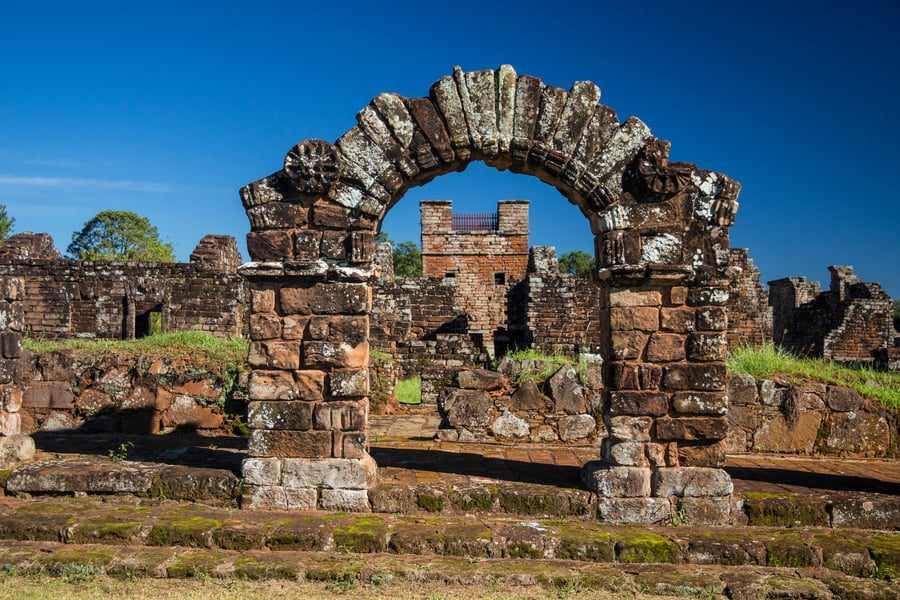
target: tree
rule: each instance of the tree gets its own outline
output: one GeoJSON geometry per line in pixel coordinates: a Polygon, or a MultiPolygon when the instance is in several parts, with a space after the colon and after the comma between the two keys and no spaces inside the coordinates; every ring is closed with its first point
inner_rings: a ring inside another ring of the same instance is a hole
{"type": "Polygon", "coordinates": [[[421,252],[417,244],[411,241],[406,241],[393,245],[393,252],[394,274],[398,277],[417,277],[422,276],[423,269],[421,252]]]}
{"type": "Polygon", "coordinates": [[[15,219],[8,216],[6,206],[0,203],[0,244],[11,235],[15,221],[15,219]]]}
{"type": "Polygon", "coordinates": [[[398,277],[417,277],[423,274],[421,252],[417,244],[412,241],[407,241],[399,243],[394,242],[386,232],[382,231],[376,234],[375,239],[376,243],[381,243],[386,242],[391,244],[392,248],[392,256],[394,271],[394,275],[398,277]]]}
{"type": "Polygon", "coordinates": [[[151,225],[148,219],[128,211],[107,210],[99,213],[85,224],[81,231],[73,233],[72,242],[66,251],[70,258],[82,260],[169,262],[174,262],[173,245],[160,240],[157,229],[151,225]]]}
{"type": "Polygon", "coordinates": [[[589,277],[592,271],[596,270],[596,262],[594,257],[584,251],[574,250],[563,255],[559,260],[559,267],[562,272],[574,274],[578,277],[585,278],[589,277]]]}

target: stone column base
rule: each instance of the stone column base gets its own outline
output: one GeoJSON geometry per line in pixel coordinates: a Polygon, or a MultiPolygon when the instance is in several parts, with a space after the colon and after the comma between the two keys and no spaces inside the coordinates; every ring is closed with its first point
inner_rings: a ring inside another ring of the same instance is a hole
{"type": "Polygon", "coordinates": [[[597,460],[584,465],[581,475],[584,485],[598,496],[598,518],[602,521],[615,523],[654,524],[668,523],[673,524],[720,525],[739,522],[743,519],[742,502],[732,497],[733,485],[729,475],[722,469],[698,467],[652,468],[613,466],[597,460]]]}
{"type": "Polygon", "coordinates": [[[373,458],[367,455],[361,459],[252,457],[244,460],[242,466],[245,484],[240,507],[247,509],[297,510],[325,510],[355,512],[370,512],[368,490],[374,485],[377,474],[377,466],[373,458]]]}

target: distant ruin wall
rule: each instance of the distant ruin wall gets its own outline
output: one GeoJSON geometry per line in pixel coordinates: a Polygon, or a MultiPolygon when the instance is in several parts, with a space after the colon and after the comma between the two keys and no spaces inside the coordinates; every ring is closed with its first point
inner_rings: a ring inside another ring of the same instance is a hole
{"type": "Polygon", "coordinates": [[[829,290],[823,292],[817,282],[807,282],[804,277],[787,278],[769,282],[770,288],[769,300],[773,310],[773,338],[777,344],[796,354],[823,357],[845,362],[872,362],[878,353],[893,346],[896,333],[893,328],[891,299],[879,284],[860,281],[853,273],[851,266],[830,266],[831,284],[829,290]]]}
{"type": "Polygon", "coordinates": [[[25,292],[22,302],[25,314],[25,330],[29,336],[56,339],[78,337],[124,339],[146,336],[151,330],[152,313],[157,313],[162,332],[201,330],[222,336],[242,336],[246,333],[248,304],[247,283],[236,272],[241,261],[234,238],[226,236],[205,236],[192,254],[190,263],[161,263],[76,261],[63,259],[53,246],[52,238],[45,234],[18,234],[0,245],[0,274],[24,280],[25,292]]]}
{"type": "Polygon", "coordinates": [[[737,271],[737,275],[731,282],[729,288],[729,301],[727,306],[728,322],[728,338],[729,348],[741,345],[756,346],[762,345],[772,340],[772,310],[768,303],[768,292],[760,282],[760,271],[749,257],[747,249],[739,248],[730,248],[730,264],[737,271]]]}

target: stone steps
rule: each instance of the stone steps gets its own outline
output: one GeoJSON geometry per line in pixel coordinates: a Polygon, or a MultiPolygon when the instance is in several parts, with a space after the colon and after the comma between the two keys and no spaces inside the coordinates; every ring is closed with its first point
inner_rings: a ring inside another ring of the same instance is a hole
{"type": "Polygon", "coordinates": [[[710,599],[755,600],[794,598],[833,600],[897,600],[900,593],[896,580],[854,577],[828,568],[800,569],[789,567],[673,565],[655,563],[609,564],[570,560],[501,558],[497,559],[334,552],[272,551],[70,544],[55,542],[16,541],[0,545],[0,563],[7,573],[19,575],[54,575],[62,578],[108,576],[119,579],[153,578],[235,580],[276,580],[324,585],[324,590],[341,593],[368,593],[389,596],[393,587],[408,591],[411,584],[421,593],[431,592],[442,598],[450,585],[457,594],[462,587],[478,597],[486,591],[565,598],[571,596],[600,598],[697,597],[710,599]]]}
{"type": "Polygon", "coordinates": [[[900,578],[900,534],[895,532],[821,527],[745,527],[612,525],[577,519],[518,519],[468,515],[454,516],[326,513],[316,512],[240,511],[165,500],[118,497],[0,499],[0,539],[69,545],[100,544],[106,546],[154,548],[167,547],[196,548],[218,551],[321,552],[472,559],[561,560],[610,565],[620,568],[637,564],[662,563],[682,565],[759,568],[827,569],[852,577],[900,578]]]}

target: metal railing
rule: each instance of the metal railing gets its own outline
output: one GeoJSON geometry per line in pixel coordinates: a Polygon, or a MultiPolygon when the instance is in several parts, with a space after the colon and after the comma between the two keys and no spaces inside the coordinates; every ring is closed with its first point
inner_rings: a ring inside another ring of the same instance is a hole
{"type": "Polygon", "coordinates": [[[495,213],[452,213],[452,230],[464,232],[479,231],[492,231],[498,229],[498,215],[495,213]]]}

